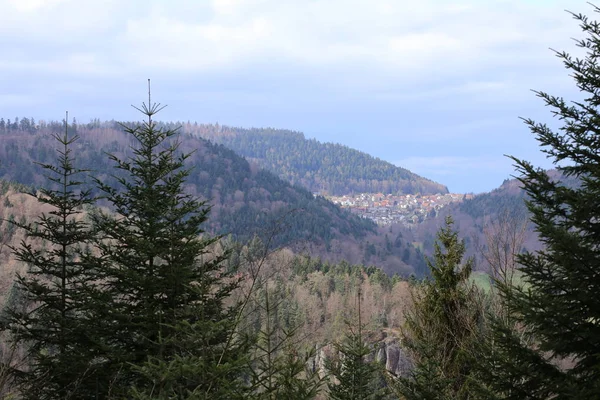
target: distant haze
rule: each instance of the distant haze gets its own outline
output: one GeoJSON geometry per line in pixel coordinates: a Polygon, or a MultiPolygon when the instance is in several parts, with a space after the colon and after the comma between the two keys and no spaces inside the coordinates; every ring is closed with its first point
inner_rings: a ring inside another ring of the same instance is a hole
{"type": "Polygon", "coordinates": [[[576,92],[565,70],[550,49],[576,51],[572,37],[581,37],[578,25],[564,10],[591,14],[592,8],[584,1],[468,0],[416,0],[192,0],[152,1],[0,0],[0,116],[60,120],[67,109],[79,122],[88,122],[91,118],[129,120],[140,118],[130,106],[146,99],[146,78],[152,78],[154,99],[170,105],[158,118],[251,127],[276,127],[300,131],[319,140],[337,142],[362,150],[446,185],[453,192],[479,192],[491,190],[514,172],[510,162],[503,154],[515,155],[549,167],[519,116],[553,123],[549,112],[529,89],[543,90],[568,97],[576,92]]]}

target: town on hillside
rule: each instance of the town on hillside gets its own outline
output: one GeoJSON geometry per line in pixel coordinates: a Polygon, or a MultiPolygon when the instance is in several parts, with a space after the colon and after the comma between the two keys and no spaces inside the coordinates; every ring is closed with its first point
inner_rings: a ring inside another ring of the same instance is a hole
{"type": "Polygon", "coordinates": [[[444,207],[454,202],[460,202],[466,199],[471,199],[474,194],[461,194],[451,193],[445,194],[425,195],[413,194],[397,195],[378,193],[360,193],[355,195],[333,196],[324,196],[334,203],[364,218],[369,218],[375,221],[378,225],[383,226],[399,223],[407,225],[418,224],[428,218],[433,217],[444,207]]]}

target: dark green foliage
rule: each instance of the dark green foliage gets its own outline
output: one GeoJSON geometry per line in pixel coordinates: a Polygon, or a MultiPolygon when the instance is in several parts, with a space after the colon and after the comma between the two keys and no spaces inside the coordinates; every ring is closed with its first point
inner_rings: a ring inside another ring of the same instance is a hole
{"type": "Polygon", "coordinates": [[[463,263],[465,244],[458,239],[458,233],[454,231],[452,218],[447,217],[445,226],[438,233],[433,260],[427,260],[431,271],[431,279],[413,287],[413,308],[407,312],[403,334],[405,346],[411,351],[415,362],[414,369],[409,377],[399,377],[395,385],[398,392],[410,399],[425,399],[432,398],[432,389],[439,393],[439,398],[464,399],[472,398],[469,392],[468,384],[471,378],[473,357],[471,350],[481,328],[483,311],[476,288],[468,282],[472,267],[472,258],[463,263]]]}
{"type": "Polygon", "coordinates": [[[234,246],[232,254],[238,263],[240,273],[247,275],[249,283],[241,290],[247,295],[244,311],[243,331],[254,339],[250,352],[248,384],[249,390],[248,399],[312,399],[316,397],[322,385],[322,380],[315,371],[309,369],[309,360],[315,355],[314,346],[306,345],[304,335],[300,334],[303,320],[299,314],[299,305],[293,297],[293,290],[291,286],[290,275],[282,271],[289,267],[281,258],[274,262],[271,257],[278,258],[259,237],[255,237],[245,246],[234,246]]]}
{"type": "Polygon", "coordinates": [[[314,192],[325,192],[332,195],[341,195],[355,192],[412,193],[431,194],[448,192],[447,188],[404,169],[364,153],[339,144],[323,143],[313,139],[307,140],[302,133],[283,130],[267,129],[252,129],[248,130],[237,128],[203,126],[199,128],[187,127],[190,131],[222,144],[243,156],[258,161],[261,166],[290,182],[301,185],[314,192]]]}
{"type": "Polygon", "coordinates": [[[467,199],[455,206],[459,210],[475,219],[480,219],[490,215],[498,210],[512,210],[513,212],[526,215],[526,209],[524,201],[525,193],[521,190],[510,191],[501,187],[489,193],[479,194],[471,199],[467,199]]]}
{"type": "Polygon", "coordinates": [[[355,287],[357,283],[361,281],[364,274],[369,277],[372,283],[379,283],[383,288],[388,289],[392,286],[390,278],[382,269],[375,266],[353,265],[343,260],[336,264],[323,261],[319,259],[305,256],[296,256],[292,262],[291,269],[293,273],[304,278],[309,274],[319,271],[332,277],[341,276],[349,276],[353,279],[350,282],[350,287],[355,287]]]}
{"type": "Polygon", "coordinates": [[[93,398],[89,385],[94,373],[93,359],[95,355],[90,344],[88,328],[88,290],[96,276],[81,259],[80,252],[83,245],[91,240],[92,235],[87,223],[82,220],[82,207],[92,203],[88,192],[80,190],[81,184],[78,177],[83,171],[74,167],[71,147],[78,137],[70,137],[66,133],[54,137],[62,146],[58,150],[58,164],[41,164],[47,178],[57,189],[41,188],[35,196],[39,202],[50,206],[51,210],[43,214],[33,223],[9,221],[25,231],[27,239],[17,247],[12,248],[14,256],[28,266],[28,272],[17,277],[16,284],[11,291],[6,317],[3,321],[3,328],[8,330],[11,340],[25,349],[25,360],[12,371],[18,389],[24,398],[35,399],[93,398]],[[38,241],[42,241],[43,246],[39,246],[38,241]]]}
{"type": "Polygon", "coordinates": [[[326,359],[325,365],[330,375],[330,381],[328,385],[330,399],[337,400],[381,400],[386,399],[389,393],[383,377],[383,367],[365,358],[372,352],[363,335],[364,327],[361,316],[361,294],[360,289],[357,294],[357,323],[353,325],[347,321],[347,332],[342,342],[334,343],[335,354],[330,358],[326,359]]]}
{"type": "Polygon", "coordinates": [[[296,320],[296,314],[286,295],[286,290],[281,282],[275,282],[274,288],[270,289],[268,280],[261,283],[264,287],[257,291],[258,309],[253,312],[258,318],[257,323],[260,327],[258,331],[256,343],[252,352],[251,367],[251,381],[252,393],[249,397],[253,399],[275,400],[279,399],[302,400],[314,399],[318,394],[323,383],[317,372],[309,369],[309,360],[315,356],[314,346],[308,351],[303,351],[301,343],[303,338],[296,337],[301,325],[296,320]]]}
{"type": "Polygon", "coordinates": [[[322,379],[318,376],[318,372],[309,370],[307,367],[309,361],[314,355],[314,351],[310,352],[301,353],[289,346],[284,352],[282,357],[277,360],[279,362],[275,366],[279,369],[275,377],[275,385],[276,389],[272,394],[272,399],[307,400],[313,399],[318,395],[321,389],[322,379]]]}
{"type": "Polygon", "coordinates": [[[326,361],[326,367],[330,374],[329,393],[329,398],[335,400],[366,400],[387,399],[387,390],[383,377],[382,367],[365,359],[371,352],[370,347],[366,344],[360,329],[356,331],[349,325],[349,331],[343,341],[334,346],[337,354],[326,361]]]}
{"type": "Polygon", "coordinates": [[[172,332],[166,332],[172,336],[157,341],[165,350],[157,355],[150,355],[146,362],[133,366],[132,370],[138,377],[135,384],[129,389],[124,382],[123,387],[119,387],[119,380],[113,388],[114,393],[127,393],[124,398],[139,399],[240,399],[247,398],[248,392],[240,378],[246,374],[247,339],[232,337],[231,332],[234,319],[229,315],[215,315],[215,319],[222,318],[219,322],[210,321],[208,317],[194,318],[190,316],[182,316],[181,321],[170,327],[172,332]],[[196,322],[187,322],[184,318],[199,320],[196,322]]]}
{"type": "Polygon", "coordinates": [[[557,53],[582,94],[577,101],[571,103],[543,92],[536,92],[563,124],[557,131],[529,119],[524,120],[549,158],[555,162],[560,173],[571,179],[579,180],[580,185],[567,185],[549,176],[545,171],[535,168],[528,162],[513,158],[521,175],[519,179],[528,195],[527,206],[532,216],[532,221],[545,246],[545,250],[534,253],[526,252],[518,257],[523,283],[512,286],[499,284],[499,289],[512,318],[519,328],[511,330],[497,320],[494,326],[492,352],[488,363],[489,385],[504,399],[589,399],[600,398],[600,260],[600,151],[598,106],[600,102],[600,80],[597,60],[600,55],[600,24],[580,14],[572,14],[587,36],[576,43],[585,51],[584,59],[574,58],[563,52],[557,53]]]}
{"type": "Polygon", "coordinates": [[[411,373],[410,379],[401,379],[401,382],[393,381],[392,386],[400,393],[402,400],[455,400],[456,398],[452,392],[453,379],[444,377],[440,370],[440,365],[436,360],[435,349],[430,349],[425,346],[418,348],[419,353],[422,355],[422,359],[416,368],[411,373]]]}
{"type": "Polygon", "coordinates": [[[95,309],[97,340],[104,353],[100,362],[105,375],[101,382],[103,393],[119,397],[150,398],[194,398],[229,399],[241,396],[242,386],[238,379],[245,361],[246,352],[243,338],[234,334],[238,307],[226,307],[224,303],[238,283],[223,267],[228,252],[218,254],[212,249],[219,238],[205,235],[201,227],[206,221],[209,210],[207,204],[184,192],[184,185],[191,172],[183,167],[190,154],[178,155],[177,131],[158,129],[152,118],[161,107],[150,102],[142,110],[149,120],[142,125],[124,128],[136,144],[130,157],[123,159],[111,154],[110,158],[115,164],[117,185],[112,186],[100,179],[95,180],[115,213],[94,213],[92,219],[99,236],[94,256],[86,260],[102,271],[100,288],[95,299],[99,304],[95,309]]]}
{"type": "MultiPolygon", "coordinates": [[[[355,216],[301,187],[291,185],[271,173],[251,166],[245,159],[221,145],[209,142],[196,136],[180,135],[180,150],[189,154],[187,162],[195,167],[193,172],[187,177],[185,191],[210,202],[213,207],[211,219],[206,223],[205,229],[214,234],[233,234],[238,241],[247,242],[256,234],[267,238],[275,229],[278,233],[271,242],[273,247],[289,245],[307,241],[321,245],[327,244],[334,238],[343,236],[359,239],[375,231],[376,225],[370,220],[355,216]]],[[[0,146],[0,178],[35,186],[42,184],[41,171],[31,164],[32,159],[47,163],[51,155],[47,150],[47,144],[42,133],[57,131],[62,126],[54,121],[41,126],[33,137],[12,130],[1,132],[3,146],[0,146]]],[[[77,132],[82,138],[77,149],[83,167],[94,171],[95,176],[109,186],[118,185],[117,178],[125,176],[123,171],[114,171],[104,155],[105,151],[121,158],[131,155],[130,140],[116,122],[96,122],[86,125],[78,125],[77,132]]],[[[175,127],[174,124],[158,124],[157,129],[175,127]]],[[[97,194],[97,188],[90,186],[92,193],[97,194]]]]}

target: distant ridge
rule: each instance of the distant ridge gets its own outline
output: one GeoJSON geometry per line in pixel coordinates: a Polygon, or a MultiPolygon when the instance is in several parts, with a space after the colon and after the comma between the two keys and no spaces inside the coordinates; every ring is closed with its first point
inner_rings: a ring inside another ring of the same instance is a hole
{"type": "MultiPolygon", "coordinates": [[[[415,242],[422,243],[424,253],[428,255],[432,254],[436,231],[443,225],[446,216],[451,215],[455,221],[461,237],[465,239],[467,255],[476,257],[476,268],[487,271],[488,266],[481,253],[486,244],[486,229],[492,224],[508,216],[517,222],[526,223],[532,217],[526,206],[527,195],[518,179],[506,179],[498,188],[488,192],[478,194],[461,202],[453,203],[444,208],[433,218],[427,220],[411,229],[415,242]]],[[[534,229],[534,225],[528,223],[523,240],[523,249],[534,251],[543,248],[534,229]]],[[[546,171],[553,181],[560,181],[562,185],[571,188],[577,188],[582,182],[576,177],[563,175],[560,171],[554,169],[546,171]]]]}
{"type": "MultiPolygon", "coordinates": [[[[205,229],[213,233],[231,235],[233,239],[245,243],[257,235],[273,247],[288,247],[297,252],[307,253],[322,260],[337,261],[345,260],[352,264],[377,265],[392,273],[396,272],[406,276],[411,273],[420,274],[425,267],[422,255],[407,241],[392,243],[385,234],[381,235],[375,223],[340,208],[321,196],[315,196],[307,189],[290,183],[263,169],[222,145],[213,143],[198,136],[182,132],[179,138],[181,153],[193,153],[187,160],[187,166],[193,168],[186,185],[186,191],[210,202],[212,209],[205,229]]],[[[40,167],[33,162],[51,163],[56,156],[56,144],[51,133],[64,131],[64,123],[55,121],[23,124],[20,119],[18,124],[12,122],[10,127],[0,125],[0,180],[22,183],[34,188],[47,184],[40,167]]],[[[87,124],[70,125],[71,133],[81,136],[72,147],[76,167],[92,170],[92,175],[108,184],[115,181],[111,174],[118,174],[104,153],[112,153],[121,158],[130,155],[135,142],[123,132],[122,127],[115,121],[102,122],[95,120],[87,124]]],[[[17,211],[9,209],[0,195],[0,213],[17,211]]]]}
{"type": "Polygon", "coordinates": [[[448,193],[447,187],[360,151],[340,144],[320,142],[314,139],[306,139],[303,133],[293,131],[268,128],[258,128],[246,129],[215,125],[207,125],[184,123],[182,127],[186,133],[193,134],[223,145],[292,183],[301,185],[313,192],[331,195],[343,195],[364,192],[390,194],[427,194],[448,193]]]}
{"type": "MultiPolygon", "coordinates": [[[[264,231],[278,230],[277,235],[271,239],[274,246],[280,246],[308,240],[325,246],[334,238],[361,238],[375,230],[375,224],[343,210],[321,197],[316,197],[304,188],[292,185],[269,172],[249,164],[247,160],[221,145],[209,142],[199,137],[181,133],[179,151],[192,154],[187,160],[187,167],[192,169],[185,190],[208,201],[212,206],[211,216],[206,227],[214,233],[231,234],[243,242],[264,231]]],[[[36,129],[0,129],[0,135],[3,145],[0,149],[0,179],[37,187],[45,182],[41,169],[35,162],[50,163],[56,156],[56,144],[51,134],[64,129],[62,123],[50,122],[36,129]]],[[[118,122],[97,122],[69,126],[73,133],[81,137],[73,146],[73,155],[78,167],[93,171],[94,176],[108,184],[117,183],[111,175],[119,173],[105,153],[114,154],[121,158],[131,155],[131,146],[135,145],[133,138],[125,134],[118,122]]]]}

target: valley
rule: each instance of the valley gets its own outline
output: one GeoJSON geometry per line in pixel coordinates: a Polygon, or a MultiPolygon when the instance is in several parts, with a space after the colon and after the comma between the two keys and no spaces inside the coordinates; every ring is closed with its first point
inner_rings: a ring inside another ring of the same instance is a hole
{"type": "MultiPolygon", "coordinates": [[[[243,320],[244,331],[261,333],[260,326],[274,311],[282,319],[277,329],[294,328],[301,339],[296,343],[304,350],[316,345],[317,351],[306,361],[317,371],[326,374],[325,360],[335,357],[335,342],[346,334],[344,322],[356,315],[356,298],[361,298],[360,314],[371,342],[376,344],[369,352],[369,357],[384,363],[389,372],[407,374],[412,362],[399,341],[408,310],[412,307],[411,288],[430,274],[426,259],[434,256],[436,237],[449,215],[454,218],[465,247],[465,257],[472,257],[475,272],[470,277],[476,287],[490,291],[491,253],[496,235],[506,235],[498,229],[522,229],[519,245],[528,250],[540,249],[540,242],[527,219],[522,186],[517,180],[506,180],[498,189],[477,195],[450,193],[444,188],[412,176],[413,186],[402,186],[406,192],[399,191],[389,176],[381,175],[379,181],[371,180],[371,187],[388,189],[376,192],[355,192],[357,185],[340,185],[344,178],[338,176],[330,190],[342,192],[331,196],[327,190],[311,191],[295,182],[286,182],[286,175],[263,169],[259,159],[242,156],[220,144],[216,144],[194,134],[186,134],[179,142],[180,150],[190,153],[190,173],[185,193],[201,198],[211,215],[205,226],[205,234],[224,234],[211,251],[217,253],[226,248],[231,250],[226,263],[228,269],[236,271],[243,282],[233,298],[244,298],[246,292],[253,294],[243,320]],[[275,309],[264,309],[260,301],[269,295],[275,309]],[[496,224],[511,214],[514,226],[496,224]]],[[[8,307],[23,301],[12,277],[26,273],[25,265],[14,260],[10,250],[27,237],[12,225],[16,221],[22,224],[47,210],[24,193],[34,192],[45,183],[41,168],[53,159],[51,136],[61,131],[59,122],[42,122],[33,126],[0,128],[0,137],[6,145],[0,152],[0,208],[2,239],[0,262],[5,266],[1,273],[0,302],[8,307]]],[[[75,148],[82,166],[104,182],[116,186],[123,175],[112,169],[103,152],[128,157],[133,154],[130,141],[119,128],[119,123],[94,121],[69,127],[70,134],[80,136],[75,148]]],[[[306,174],[305,166],[289,167],[290,175],[306,174]]],[[[575,187],[577,183],[551,171],[554,178],[575,187]]],[[[314,176],[324,176],[329,166],[315,166],[314,176]]],[[[81,184],[96,195],[95,189],[86,178],[81,184]]],[[[374,165],[368,168],[376,169],[380,161],[363,157],[374,165]]],[[[177,124],[166,123],[158,125],[165,130],[177,124]]],[[[352,170],[342,162],[336,170],[352,170]]],[[[116,211],[99,199],[98,205],[116,211]]],[[[287,136],[278,133],[281,141],[287,136]]]]}
{"type": "Polygon", "coordinates": [[[582,9],[571,0],[541,1],[310,1],[240,0],[120,2],[0,0],[3,51],[0,102],[0,399],[13,400],[551,400],[600,399],[600,55],[600,8],[590,3],[582,9]]]}
{"type": "Polygon", "coordinates": [[[427,219],[435,217],[442,209],[450,204],[472,199],[474,194],[459,194],[451,193],[427,195],[413,194],[397,195],[378,193],[361,193],[353,195],[333,196],[323,196],[343,209],[347,209],[355,214],[372,220],[380,226],[388,226],[394,224],[400,224],[406,227],[410,227],[423,222],[427,219]]]}
{"type": "MultiPolygon", "coordinates": [[[[327,261],[376,266],[391,274],[423,276],[428,273],[424,257],[432,254],[435,235],[446,215],[454,215],[461,226],[461,235],[467,242],[467,254],[480,258],[478,246],[485,241],[484,227],[507,208],[524,213],[523,192],[511,179],[497,190],[477,195],[449,193],[445,187],[361,152],[341,146],[304,139],[302,133],[277,130],[244,130],[212,125],[167,122],[158,124],[161,128],[179,129],[182,134],[180,150],[193,152],[189,160],[192,170],[186,191],[205,200],[211,208],[209,220],[204,228],[211,233],[229,235],[236,241],[246,242],[257,236],[273,248],[288,248],[299,254],[309,254],[327,261]],[[262,159],[248,156],[249,149],[262,149],[279,168],[264,169],[262,159]],[[312,176],[315,180],[305,188],[293,177],[312,176]],[[315,190],[316,182],[327,178],[330,183],[330,190],[315,190]],[[375,192],[360,192],[356,190],[367,186],[383,190],[375,192]],[[233,144],[240,154],[212,140],[233,144]],[[290,150],[299,145],[296,154],[290,150]],[[350,163],[358,161],[362,168],[350,163]]],[[[58,121],[37,121],[27,118],[16,118],[9,124],[0,124],[0,138],[5,147],[0,148],[0,179],[33,187],[45,182],[40,167],[34,161],[45,163],[51,161],[53,143],[51,135],[62,130],[58,121]]],[[[94,120],[89,123],[70,125],[69,131],[82,137],[76,147],[81,166],[92,171],[106,182],[115,182],[119,175],[112,172],[110,162],[103,156],[104,152],[124,156],[131,155],[130,142],[118,122],[94,120]]],[[[527,248],[537,248],[534,232],[528,232],[527,248]]],[[[480,271],[487,271],[487,264],[482,260],[476,265],[480,271]]],[[[134,122],[122,122],[126,127],[134,122]]]]}

